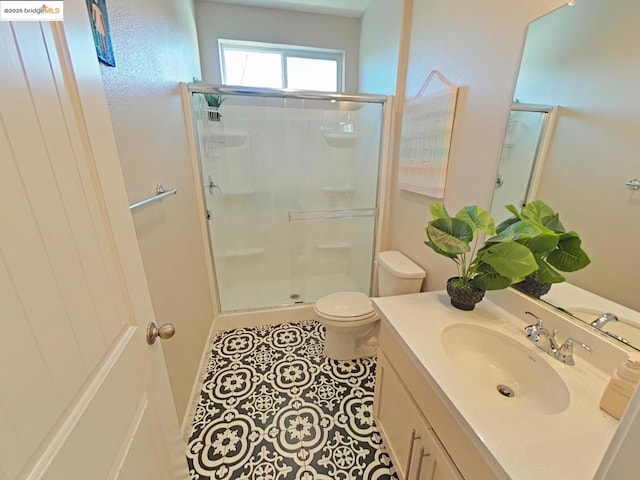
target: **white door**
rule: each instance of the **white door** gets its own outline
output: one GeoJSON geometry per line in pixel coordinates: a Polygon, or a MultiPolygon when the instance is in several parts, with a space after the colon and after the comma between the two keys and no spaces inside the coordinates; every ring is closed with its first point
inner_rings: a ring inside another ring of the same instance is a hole
{"type": "Polygon", "coordinates": [[[0,327],[0,479],[154,479],[187,478],[186,464],[160,343],[148,346],[145,336],[146,323],[155,320],[126,196],[84,0],[66,0],[64,23],[0,22],[0,327]]]}

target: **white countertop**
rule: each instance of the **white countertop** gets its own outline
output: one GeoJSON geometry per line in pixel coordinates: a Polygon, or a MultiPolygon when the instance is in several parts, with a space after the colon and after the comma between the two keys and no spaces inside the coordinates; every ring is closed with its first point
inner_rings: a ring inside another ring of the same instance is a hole
{"type": "Polygon", "coordinates": [[[436,383],[432,386],[439,392],[460,424],[478,447],[489,464],[501,466],[495,470],[498,477],[519,480],[568,479],[583,480],[592,479],[618,425],[618,421],[599,408],[600,398],[609,379],[608,375],[581,358],[576,356],[576,366],[567,366],[549,356],[527,340],[524,333],[525,319],[520,319],[486,298],[471,312],[460,311],[452,307],[446,292],[430,292],[417,294],[378,298],[373,301],[384,322],[405,342],[408,351],[422,368],[426,378],[436,383]],[[569,406],[559,414],[539,413],[520,407],[509,399],[483,392],[450,361],[441,343],[441,330],[454,323],[467,323],[488,328],[511,338],[545,360],[564,380],[570,392],[569,406]]]}

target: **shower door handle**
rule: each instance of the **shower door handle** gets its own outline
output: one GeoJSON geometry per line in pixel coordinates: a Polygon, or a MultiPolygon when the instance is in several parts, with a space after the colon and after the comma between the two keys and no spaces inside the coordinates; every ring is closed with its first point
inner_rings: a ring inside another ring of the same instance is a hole
{"type": "Polygon", "coordinates": [[[222,193],[221,189],[219,185],[213,181],[212,177],[209,174],[208,178],[208,182],[206,186],[207,186],[210,195],[213,195],[214,191],[214,189],[217,189],[220,194],[222,193]]]}
{"type": "Polygon", "coordinates": [[[374,217],[377,213],[377,208],[372,208],[339,209],[336,210],[316,211],[288,211],[288,216],[289,222],[312,220],[344,219],[360,217],[374,217]]]}

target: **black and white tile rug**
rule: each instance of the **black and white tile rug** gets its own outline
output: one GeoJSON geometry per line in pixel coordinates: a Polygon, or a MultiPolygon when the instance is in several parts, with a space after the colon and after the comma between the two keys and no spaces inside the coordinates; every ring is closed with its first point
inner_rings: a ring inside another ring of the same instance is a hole
{"type": "Polygon", "coordinates": [[[219,333],[214,340],[201,395],[196,410],[187,455],[191,479],[303,480],[384,480],[397,478],[372,417],[376,359],[371,357],[347,362],[330,360],[323,355],[324,329],[315,320],[274,326],[232,330],[219,333]]]}

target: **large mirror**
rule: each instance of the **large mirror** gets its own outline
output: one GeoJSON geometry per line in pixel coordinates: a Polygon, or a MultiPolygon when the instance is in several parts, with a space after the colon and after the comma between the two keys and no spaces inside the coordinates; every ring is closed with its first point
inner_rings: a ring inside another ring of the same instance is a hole
{"type": "Polygon", "coordinates": [[[567,274],[567,282],[555,284],[542,299],[591,324],[604,313],[611,312],[618,318],[604,317],[594,325],[640,350],[640,206],[640,183],[633,180],[640,176],[640,38],[636,23],[640,16],[640,2],[633,0],[606,2],[599,0],[578,0],[574,5],[561,8],[533,22],[529,28],[501,159],[492,211],[498,221],[509,216],[503,205],[513,204],[519,207],[538,198],[555,209],[566,229],[577,231],[592,263],[582,270],[567,274]]]}

